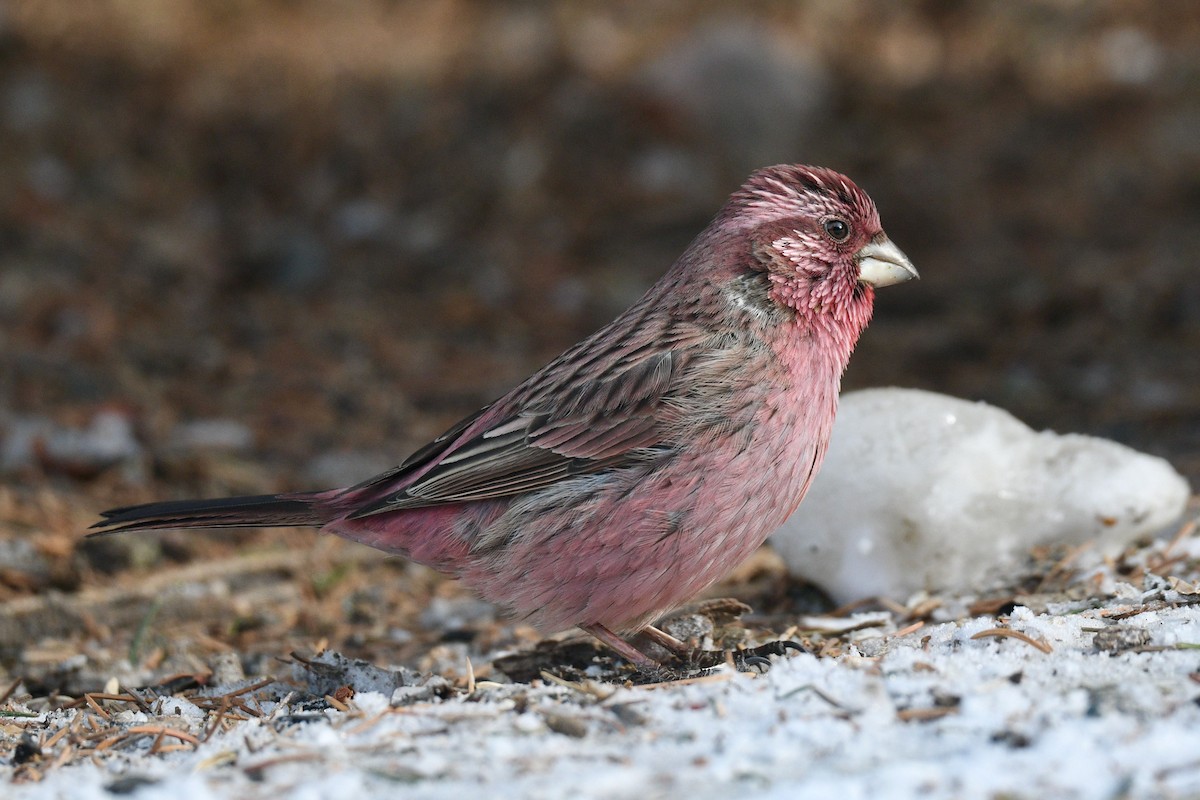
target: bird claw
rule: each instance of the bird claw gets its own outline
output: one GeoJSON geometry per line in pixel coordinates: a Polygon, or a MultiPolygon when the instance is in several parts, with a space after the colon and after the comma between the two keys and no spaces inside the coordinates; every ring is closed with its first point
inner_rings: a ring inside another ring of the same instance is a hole
{"type": "Polygon", "coordinates": [[[769,655],[782,656],[787,655],[789,650],[803,653],[808,651],[800,643],[790,640],[782,639],[766,643],[748,651],[756,655],[769,655]]]}
{"type": "Polygon", "coordinates": [[[796,642],[789,640],[776,640],[759,646],[736,652],[734,656],[734,662],[739,671],[763,673],[769,670],[772,662],[769,656],[784,656],[790,651],[807,652],[803,646],[796,642]]]}
{"type": "Polygon", "coordinates": [[[757,655],[746,655],[738,654],[734,660],[737,668],[739,672],[752,672],[758,674],[764,674],[771,668],[771,662],[769,658],[757,655]]]}

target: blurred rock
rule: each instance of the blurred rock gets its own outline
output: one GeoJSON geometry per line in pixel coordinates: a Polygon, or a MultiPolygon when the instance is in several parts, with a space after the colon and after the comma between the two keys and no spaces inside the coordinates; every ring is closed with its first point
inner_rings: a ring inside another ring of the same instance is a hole
{"type": "MultiPolygon", "coordinates": [[[[30,134],[39,132],[52,122],[57,112],[58,104],[54,87],[48,75],[36,68],[12,73],[3,87],[3,94],[0,100],[4,126],[15,132],[30,134]]],[[[3,25],[0,21],[0,31],[3,25]]]]}
{"type": "Polygon", "coordinates": [[[530,138],[515,141],[506,151],[502,163],[502,173],[506,192],[521,198],[528,192],[536,188],[539,182],[543,180],[547,166],[547,155],[543,142],[530,138]]]}
{"type": "Polygon", "coordinates": [[[1111,78],[1118,83],[1137,85],[1145,84],[1154,79],[1162,67],[1163,53],[1161,46],[1144,31],[1133,27],[1119,27],[1104,34],[1099,43],[1100,52],[1102,63],[1111,78]]]}
{"type": "Polygon", "coordinates": [[[332,222],[335,234],[348,243],[373,242],[387,240],[395,223],[394,215],[387,206],[367,198],[363,198],[342,204],[335,212],[332,222]]]}
{"type": "Polygon", "coordinates": [[[349,486],[371,477],[397,465],[395,458],[386,456],[380,453],[360,451],[336,451],[323,454],[310,461],[303,473],[306,484],[317,487],[349,486]]]}
{"type": "Polygon", "coordinates": [[[1200,128],[1200,109],[1188,107],[1174,109],[1158,118],[1151,132],[1154,152],[1169,169],[1177,169],[1179,164],[1184,163],[1195,165],[1200,163],[1200,137],[1195,134],[1200,128]]]}
{"type": "Polygon", "coordinates": [[[58,472],[81,478],[90,478],[117,464],[135,462],[144,452],[134,435],[132,421],[126,413],[111,409],[98,411],[85,428],[60,426],[45,418],[12,416],[0,420],[0,472],[13,472],[37,465],[51,472],[58,472]]]}
{"type": "Polygon", "coordinates": [[[0,415],[0,474],[13,473],[34,466],[36,462],[36,444],[52,427],[50,420],[41,417],[6,415],[0,415]]]}
{"type": "Polygon", "coordinates": [[[600,4],[575,4],[572,9],[582,16],[562,30],[565,55],[582,70],[598,79],[612,79],[634,55],[637,48],[637,31],[621,23],[617,7],[605,7],[600,4]]]}
{"type": "Polygon", "coordinates": [[[634,161],[632,177],[635,185],[647,194],[655,198],[688,197],[694,202],[711,195],[716,191],[717,177],[710,166],[695,153],[681,148],[655,147],[640,153],[634,161]]]}
{"type": "Polygon", "coordinates": [[[643,91],[686,119],[686,124],[717,145],[739,173],[768,164],[795,161],[802,144],[819,123],[829,101],[829,81],[821,64],[793,47],[786,47],[767,25],[739,19],[716,19],[692,29],[681,41],[644,67],[635,80],[643,91]]]}
{"type": "Polygon", "coordinates": [[[118,536],[87,537],[81,541],[76,549],[76,557],[80,567],[87,567],[107,575],[115,574],[126,569],[138,567],[148,567],[161,560],[163,539],[158,537],[118,536]]]}
{"type": "Polygon", "coordinates": [[[378,692],[390,698],[396,690],[403,687],[419,686],[424,682],[419,674],[401,667],[394,670],[383,669],[365,661],[352,659],[334,651],[325,651],[306,661],[296,661],[293,668],[295,678],[305,684],[309,692],[318,696],[330,695],[344,686],[349,686],[356,692],[378,692]]]}
{"type": "Polygon", "coordinates": [[[419,685],[400,686],[391,694],[391,705],[395,707],[401,707],[434,700],[450,693],[453,688],[451,683],[443,677],[437,674],[421,676],[419,685]]]}
{"type": "Polygon", "coordinates": [[[30,187],[36,194],[45,199],[58,201],[66,199],[74,184],[74,175],[68,166],[61,160],[49,155],[43,155],[29,164],[26,170],[26,178],[30,187]]]}
{"type": "Polygon", "coordinates": [[[52,428],[37,440],[36,447],[39,459],[46,468],[81,477],[92,476],[116,464],[141,457],[142,449],[134,435],[132,422],[127,414],[114,410],[103,410],[96,413],[87,428],[52,428]]]}
{"type": "Polygon", "coordinates": [[[26,539],[0,539],[0,582],[29,591],[36,591],[48,586],[52,576],[52,566],[48,559],[36,549],[33,543],[26,539]]]}
{"type": "Polygon", "coordinates": [[[496,619],[496,608],[484,600],[470,596],[451,598],[434,597],[421,614],[419,620],[421,625],[427,629],[447,632],[463,630],[492,622],[496,619]]]}
{"type": "Polygon", "coordinates": [[[447,241],[452,235],[450,223],[435,210],[425,210],[400,217],[396,220],[394,236],[398,245],[402,250],[415,255],[428,255],[446,245],[447,241]]]}
{"type": "Polygon", "coordinates": [[[527,8],[516,5],[503,4],[490,7],[492,12],[479,31],[480,36],[476,46],[480,72],[489,80],[512,81],[530,80],[551,61],[556,48],[556,38],[551,18],[534,5],[527,8]]]}
{"type": "Polygon", "coordinates": [[[555,284],[548,296],[551,307],[560,314],[579,314],[590,298],[589,289],[583,281],[576,277],[566,277],[555,284]]]}
{"type": "Polygon", "coordinates": [[[255,442],[254,434],[249,427],[238,421],[226,419],[205,419],[188,421],[177,424],[171,431],[164,446],[174,454],[181,456],[218,452],[244,453],[252,449],[255,442]]]}
{"type": "Polygon", "coordinates": [[[247,245],[245,256],[236,266],[238,276],[251,285],[264,284],[295,291],[309,289],[326,275],[329,265],[329,256],[325,244],[309,229],[297,223],[291,224],[268,225],[255,232],[247,245]]]}

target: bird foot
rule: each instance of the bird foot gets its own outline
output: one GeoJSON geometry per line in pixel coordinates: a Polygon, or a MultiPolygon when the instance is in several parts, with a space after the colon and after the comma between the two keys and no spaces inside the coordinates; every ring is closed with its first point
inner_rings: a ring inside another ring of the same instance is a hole
{"type": "Polygon", "coordinates": [[[776,640],[756,647],[743,650],[733,651],[732,656],[735,667],[741,672],[753,672],[761,674],[768,671],[772,663],[770,656],[786,656],[789,651],[807,652],[803,646],[793,640],[776,640]]]}
{"type": "Polygon", "coordinates": [[[641,633],[661,647],[672,653],[685,669],[711,669],[730,660],[738,671],[763,673],[769,669],[771,662],[769,656],[785,656],[789,650],[804,652],[804,648],[799,644],[790,640],[779,640],[763,644],[754,648],[727,651],[717,650],[712,651],[699,649],[679,640],[654,626],[647,626],[641,633]]]}
{"type": "Polygon", "coordinates": [[[637,669],[640,674],[654,681],[672,681],[701,674],[730,662],[740,672],[765,673],[771,666],[771,656],[784,656],[790,651],[806,652],[799,643],[788,640],[777,640],[752,648],[733,650],[706,650],[694,647],[652,626],[648,626],[641,631],[647,638],[673,655],[675,664],[665,664],[647,654],[610,630],[600,625],[592,625],[584,628],[637,669]]]}
{"type": "Polygon", "coordinates": [[[778,640],[752,648],[728,650],[694,650],[685,657],[680,659],[685,669],[698,670],[709,670],[730,662],[738,672],[766,673],[772,665],[772,656],[785,656],[791,651],[806,652],[804,648],[796,642],[788,640],[778,640]]]}

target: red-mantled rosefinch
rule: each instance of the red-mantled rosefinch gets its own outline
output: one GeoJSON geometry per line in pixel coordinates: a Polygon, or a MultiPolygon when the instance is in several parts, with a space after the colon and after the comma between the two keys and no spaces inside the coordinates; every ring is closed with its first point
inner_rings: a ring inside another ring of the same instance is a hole
{"type": "Polygon", "coordinates": [[[874,202],[849,179],[825,168],[777,165],[754,173],[665,275],[631,308],[490,405],[463,420],[397,467],[358,485],[320,492],[154,503],[103,512],[102,533],[142,529],[310,526],[402,556],[461,579],[484,597],[547,632],[579,625],[639,667],[656,663],[621,637],[643,630],[664,644],[671,640],[648,624],[658,616],[693,597],[747,558],[797,507],[823,459],[835,414],[841,377],[872,311],[874,288],[909,280],[918,275],[906,256],[884,236],[874,202]]]}

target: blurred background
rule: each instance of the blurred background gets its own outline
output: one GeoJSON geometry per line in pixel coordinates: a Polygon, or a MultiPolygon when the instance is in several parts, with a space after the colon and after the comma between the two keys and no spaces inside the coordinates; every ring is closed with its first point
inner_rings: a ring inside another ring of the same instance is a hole
{"type": "MultiPolygon", "coordinates": [[[[624,309],[662,273],[751,169],[781,161],[827,165],[849,174],[875,198],[888,234],[919,266],[922,281],[885,292],[846,377],[845,388],[898,384],[991,401],[1035,426],[1103,435],[1167,457],[1195,483],[1200,469],[1200,4],[1167,1],[909,2],[471,2],[467,0],[105,0],[30,2],[0,4],[0,599],[108,585],[113,574],[221,552],[232,542],[268,547],[283,534],[165,535],[79,546],[79,533],[101,507],[162,497],[317,488],[353,481],[390,465],[624,309]]],[[[341,574],[301,589],[306,603],[333,594],[341,574]]],[[[333,545],[291,535],[332,564],[333,545]]],[[[301,614],[287,623],[337,636],[301,614]]]]}

